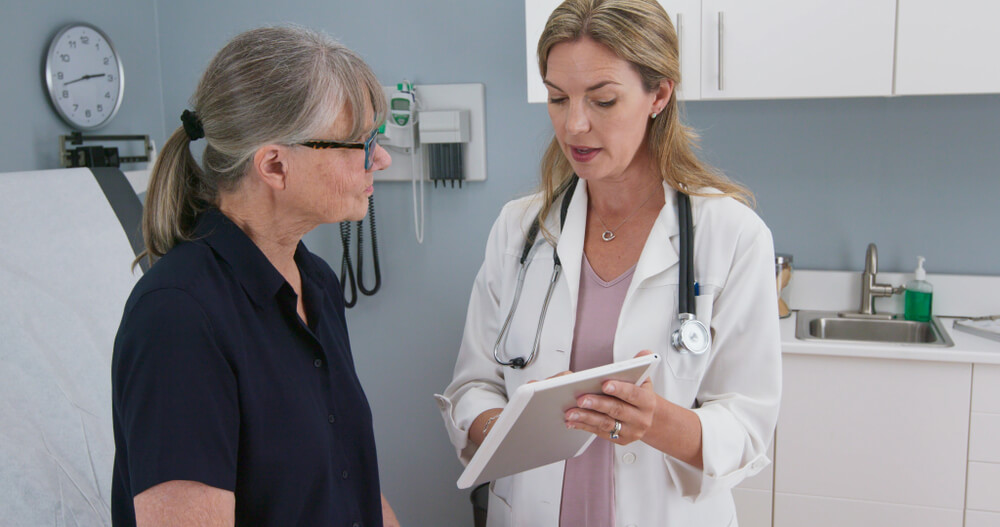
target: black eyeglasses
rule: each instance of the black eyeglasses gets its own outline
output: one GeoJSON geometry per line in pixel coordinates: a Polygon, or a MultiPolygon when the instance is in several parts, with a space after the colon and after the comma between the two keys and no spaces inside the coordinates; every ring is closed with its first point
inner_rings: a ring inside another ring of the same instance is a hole
{"type": "Polygon", "coordinates": [[[367,172],[371,167],[375,150],[374,146],[378,131],[378,128],[372,130],[368,138],[363,142],[348,142],[330,141],[314,140],[298,143],[299,145],[317,149],[347,148],[352,149],[363,149],[365,156],[364,168],[367,172]]]}

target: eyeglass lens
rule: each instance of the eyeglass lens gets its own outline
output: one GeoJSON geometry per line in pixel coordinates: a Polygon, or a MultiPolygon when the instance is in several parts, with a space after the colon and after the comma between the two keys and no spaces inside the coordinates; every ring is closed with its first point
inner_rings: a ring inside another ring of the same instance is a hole
{"type": "Polygon", "coordinates": [[[372,131],[371,135],[367,139],[364,144],[365,162],[364,166],[365,170],[369,170],[372,164],[375,148],[375,141],[377,134],[377,129],[372,131]]]}

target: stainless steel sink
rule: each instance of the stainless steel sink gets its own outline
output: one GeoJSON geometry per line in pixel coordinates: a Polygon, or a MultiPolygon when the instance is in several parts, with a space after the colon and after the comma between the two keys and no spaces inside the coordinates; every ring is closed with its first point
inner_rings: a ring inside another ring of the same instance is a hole
{"type": "Polygon", "coordinates": [[[925,346],[950,347],[954,345],[947,333],[941,329],[940,321],[934,316],[930,322],[920,322],[897,319],[851,318],[841,316],[836,312],[810,311],[798,311],[795,337],[804,340],[828,340],[891,343],[925,346]]]}

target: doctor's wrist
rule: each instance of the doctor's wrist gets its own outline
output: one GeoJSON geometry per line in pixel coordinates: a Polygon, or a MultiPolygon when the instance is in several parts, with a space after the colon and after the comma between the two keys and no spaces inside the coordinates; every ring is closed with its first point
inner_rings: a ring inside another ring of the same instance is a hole
{"type": "Polygon", "coordinates": [[[485,437],[493,426],[498,418],[503,409],[495,408],[483,412],[473,421],[469,427],[468,434],[469,440],[477,445],[481,444],[485,437]]]}

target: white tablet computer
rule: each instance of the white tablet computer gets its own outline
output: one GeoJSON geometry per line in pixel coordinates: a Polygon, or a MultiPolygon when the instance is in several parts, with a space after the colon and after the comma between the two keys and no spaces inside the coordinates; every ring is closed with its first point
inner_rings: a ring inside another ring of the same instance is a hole
{"type": "Polygon", "coordinates": [[[516,391],[458,480],[456,485],[462,489],[573,457],[583,452],[597,436],[588,432],[567,429],[565,425],[565,411],[577,406],[577,397],[590,393],[601,393],[602,384],[609,379],[640,384],[646,380],[660,360],[660,355],[653,354],[520,386],[516,391]]]}

